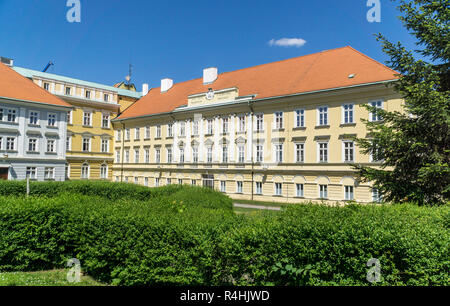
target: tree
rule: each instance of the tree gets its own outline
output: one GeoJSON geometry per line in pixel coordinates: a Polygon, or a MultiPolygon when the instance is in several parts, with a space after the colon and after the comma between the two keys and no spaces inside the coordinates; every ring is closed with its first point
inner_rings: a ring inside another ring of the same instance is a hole
{"type": "Polygon", "coordinates": [[[370,106],[365,107],[371,112],[377,112],[382,118],[382,122],[371,122],[364,120],[369,132],[370,138],[355,140],[363,153],[377,155],[381,162],[379,168],[360,165],[355,166],[363,181],[372,182],[387,201],[400,202],[413,202],[423,205],[441,204],[449,201],[450,191],[450,132],[449,128],[450,116],[450,77],[449,68],[450,46],[450,9],[449,0],[400,0],[398,8],[402,14],[399,18],[410,32],[417,40],[416,45],[421,49],[413,51],[423,59],[416,59],[413,52],[408,50],[399,42],[394,44],[381,34],[377,34],[377,40],[382,42],[383,50],[390,58],[387,64],[393,69],[399,72],[399,80],[394,83],[394,90],[402,95],[405,101],[404,112],[389,112],[370,106]]]}

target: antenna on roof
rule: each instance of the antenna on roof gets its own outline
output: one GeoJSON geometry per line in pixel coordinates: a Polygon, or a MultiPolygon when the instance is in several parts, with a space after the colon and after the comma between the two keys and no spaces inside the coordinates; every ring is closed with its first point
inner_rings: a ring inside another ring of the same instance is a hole
{"type": "Polygon", "coordinates": [[[132,71],[133,65],[131,64],[129,64],[129,73],[126,77],[127,85],[130,85],[130,83],[132,75],[132,71]]]}
{"type": "Polygon", "coordinates": [[[46,72],[50,67],[51,66],[53,66],[55,64],[51,61],[49,61],[49,62],[42,72],[46,72]]]}

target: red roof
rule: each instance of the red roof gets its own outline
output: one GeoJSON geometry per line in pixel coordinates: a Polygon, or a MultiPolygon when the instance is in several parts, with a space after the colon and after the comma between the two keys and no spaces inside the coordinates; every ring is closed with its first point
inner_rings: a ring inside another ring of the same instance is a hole
{"type": "Polygon", "coordinates": [[[160,88],[154,88],[145,96],[129,107],[118,119],[123,119],[161,113],[170,112],[183,105],[187,105],[189,95],[207,92],[209,87],[215,90],[238,87],[240,96],[256,94],[256,99],[267,98],[344,87],[398,79],[397,72],[357,51],[350,46],[326,51],[313,54],[220,74],[214,84],[204,85],[202,78],[175,84],[167,93],[161,93],[160,88]],[[350,74],[354,74],[355,78],[349,78],[350,74]]]}
{"type": "Polygon", "coordinates": [[[71,107],[71,105],[40,87],[30,80],[21,75],[6,65],[0,63],[0,97],[32,102],[36,102],[53,105],[71,107]]]}

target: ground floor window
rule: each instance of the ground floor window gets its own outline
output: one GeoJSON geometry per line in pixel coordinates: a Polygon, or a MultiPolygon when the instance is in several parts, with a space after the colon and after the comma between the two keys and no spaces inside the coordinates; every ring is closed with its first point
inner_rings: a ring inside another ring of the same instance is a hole
{"type": "Polygon", "coordinates": [[[166,182],[168,183],[165,185],[171,185],[171,178],[167,178],[166,182]]]}
{"type": "Polygon", "coordinates": [[[51,167],[47,167],[45,168],[44,179],[47,180],[54,180],[55,178],[55,168],[51,167]]]}
{"type": "Polygon", "coordinates": [[[302,184],[296,184],[296,196],[299,197],[304,197],[304,185],[302,184]]]}
{"type": "Polygon", "coordinates": [[[319,185],[319,198],[322,199],[327,199],[328,197],[328,186],[326,185],[319,185]]]}
{"type": "Polygon", "coordinates": [[[67,163],[65,165],[65,175],[66,179],[69,179],[70,177],[70,165],[71,164],[67,163]]]}
{"type": "Polygon", "coordinates": [[[160,183],[160,179],[159,178],[155,178],[155,187],[159,187],[160,183]]]}
{"type": "Polygon", "coordinates": [[[178,179],[178,183],[179,185],[183,185],[183,180],[182,179],[178,179]]]}
{"type": "Polygon", "coordinates": [[[35,167],[27,167],[26,172],[26,176],[32,180],[38,179],[37,178],[37,168],[35,167]]]}
{"type": "Polygon", "coordinates": [[[203,187],[210,188],[214,189],[214,175],[204,175],[202,176],[203,182],[203,187]]]}
{"type": "Polygon", "coordinates": [[[89,164],[86,164],[86,163],[82,165],[81,172],[81,178],[84,179],[88,179],[89,177],[90,168],[89,164]]]}
{"type": "Polygon", "coordinates": [[[135,177],[134,182],[135,184],[139,184],[139,178],[137,177],[135,177]]]}
{"type": "Polygon", "coordinates": [[[243,183],[242,181],[238,181],[237,184],[237,188],[236,192],[239,193],[241,193],[242,195],[243,191],[243,183]]]}
{"type": "Polygon", "coordinates": [[[256,194],[261,195],[262,195],[262,182],[256,182],[256,194]]]}
{"type": "Polygon", "coordinates": [[[345,186],[345,200],[348,201],[354,200],[354,187],[352,186],[345,186]]]}
{"type": "Polygon", "coordinates": [[[375,204],[376,203],[382,202],[382,196],[379,190],[379,189],[374,188],[373,190],[372,188],[372,200],[375,204]]]}
{"type": "Polygon", "coordinates": [[[192,186],[196,186],[196,180],[191,180],[191,184],[192,186]]]}
{"type": "Polygon", "coordinates": [[[144,186],[148,187],[149,185],[149,181],[148,177],[145,177],[144,180],[144,186]]]}
{"type": "Polygon", "coordinates": [[[106,164],[102,164],[104,165],[101,165],[100,172],[101,179],[107,179],[108,177],[108,166],[106,164]]]}
{"type": "Polygon", "coordinates": [[[278,196],[282,196],[282,183],[275,183],[275,195],[278,196]]]}
{"type": "Polygon", "coordinates": [[[225,193],[226,191],[226,181],[221,181],[221,187],[220,188],[221,192],[225,193]]]}

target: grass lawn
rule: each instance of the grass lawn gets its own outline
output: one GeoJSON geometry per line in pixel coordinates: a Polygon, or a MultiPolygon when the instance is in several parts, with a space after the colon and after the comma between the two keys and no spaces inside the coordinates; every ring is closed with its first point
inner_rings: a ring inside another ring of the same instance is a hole
{"type": "Polygon", "coordinates": [[[80,283],[69,283],[66,278],[68,270],[51,270],[53,271],[31,272],[22,272],[0,273],[0,286],[105,286],[90,277],[82,275],[80,283]]]}

